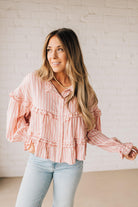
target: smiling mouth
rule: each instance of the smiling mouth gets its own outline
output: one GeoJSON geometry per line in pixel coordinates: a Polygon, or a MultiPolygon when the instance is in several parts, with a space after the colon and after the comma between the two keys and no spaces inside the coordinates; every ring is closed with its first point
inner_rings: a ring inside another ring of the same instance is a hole
{"type": "Polygon", "coordinates": [[[51,64],[54,66],[56,66],[60,64],[60,62],[56,62],[51,64]]]}

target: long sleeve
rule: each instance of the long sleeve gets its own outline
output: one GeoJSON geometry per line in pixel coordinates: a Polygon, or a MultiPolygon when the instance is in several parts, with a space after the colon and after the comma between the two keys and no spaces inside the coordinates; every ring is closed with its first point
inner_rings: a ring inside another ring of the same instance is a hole
{"type": "Polygon", "coordinates": [[[120,154],[123,159],[123,155],[128,155],[130,152],[132,148],[133,144],[131,143],[123,143],[116,138],[117,137],[109,138],[101,132],[101,118],[100,120],[101,114],[101,110],[100,110],[97,105],[93,111],[94,115],[96,119],[96,125],[94,129],[89,131],[87,134],[87,138],[88,138],[87,142],[90,144],[95,145],[101,148],[110,152],[116,152],[120,153],[120,154]]]}
{"type": "Polygon", "coordinates": [[[26,121],[26,117],[29,115],[30,111],[31,104],[30,85],[30,74],[28,74],[23,80],[21,83],[14,91],[10,92],[9,97],[10,95],[10,99],[7,111],[7,116],[6,135],[6,139],[7,137],[8,141],[13,142],[23,141],[25,150],[26,150],[29,145],[30,145],[30,141],[27,136],[27,132],[29,125],[30,124],[26,121]]]}

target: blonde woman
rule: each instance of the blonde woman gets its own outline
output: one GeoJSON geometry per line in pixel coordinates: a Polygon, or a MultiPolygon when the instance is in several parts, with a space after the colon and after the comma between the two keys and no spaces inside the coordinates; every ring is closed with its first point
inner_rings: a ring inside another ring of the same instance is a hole
{"type": "Polygon", "coordinates": [[[135,160],[138,150],[132,143],[122,143],[116,138],[109,138],[102,133],[100,120],[101,112],[98,106],[98,100],[94,91],[88,80],[88,73],[84,63],[82,54],[77,36],[71,29],[63,28],[54,31],[49,34],[46,39],[43,51],[43,64],[39,70],[27,74],[19,86],[14,91],[10,93],[10,101],[7,113],[7,139],[12,142],[19,141],[24,141],[24,149],[30,151],[30,156],[25,171],[17,198],[16,207],[40,207],[53,178],[53,207],[73,207],[75,193],[83,171],[83,163],[86,155],[87,143],[97,146],[109,151],[120,153],[120,157],[135,160]]]}

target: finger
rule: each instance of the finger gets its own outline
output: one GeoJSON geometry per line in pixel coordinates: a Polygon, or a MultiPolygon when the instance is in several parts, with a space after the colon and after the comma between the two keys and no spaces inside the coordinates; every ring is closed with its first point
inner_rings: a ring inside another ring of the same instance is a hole
{"type": "Polygon", "coordinates": [[[136,157],[136,155],[130,156],[132,155],[126,155],[125,158],[129,160],[134,160],[136,157]]]}
{"type": "Polygon", "coordinates": [[[134,157],[127,157],[126,159],[130,160],[134,160],[136,158],[134,157]]]}
{"type": "Polygon", "coordinates": [[[137,152],[133,151],[130,151],[132,152],[128,155],[132,157],[134,156],[137,156],[137,152]]]}
{"type": "Polygon", "coordinates": [[[28,149],[29,152],[34,153],[35,151],[34,143],[31,143],[30,147],[28,149]]]}
{"type": "Polygon", "coordinates": [[[137,159],[136,158],[136,156],[133,156],[131,160],[137,159]]]}
{"type": "Polygon", "coordinates": [[[138,149],[135,145],[134,147],[133,145],[132,150],[135,150],[138,154],[138,149]]]}
{"type": "Polygon", "coordinates": [[[132,158],[133,161],[135,159],[137,155],[135,154],[133,154],[131,158],[132,158]]]}
{"type": "Polygon", "coordinates": [[[130,155],[134,156],[132,155],[137,155],[137,152],[132,150],[130,154],[130,155]]]}
{"type": "Polygon", "coordinates": [[[30,153],[34,153],[35,152],[33,148],[30,148],[29,151],[30,153]]]}

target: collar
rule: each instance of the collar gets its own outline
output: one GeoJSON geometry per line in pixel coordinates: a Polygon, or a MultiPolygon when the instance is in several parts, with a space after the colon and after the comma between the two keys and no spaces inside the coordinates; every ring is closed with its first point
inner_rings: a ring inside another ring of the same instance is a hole
{"type": "Polygon", "coordinates": [[[64,98],[64,97],[68,96],[71,91],[73,91],[73,86],[72,85],[66,89],[61,93],[58,92],[58,91],[52,82],[49,80],[50,81],[46,81],[46,86],[45,90],[46,92],[50,91],[58,94],[64,98]]]}

